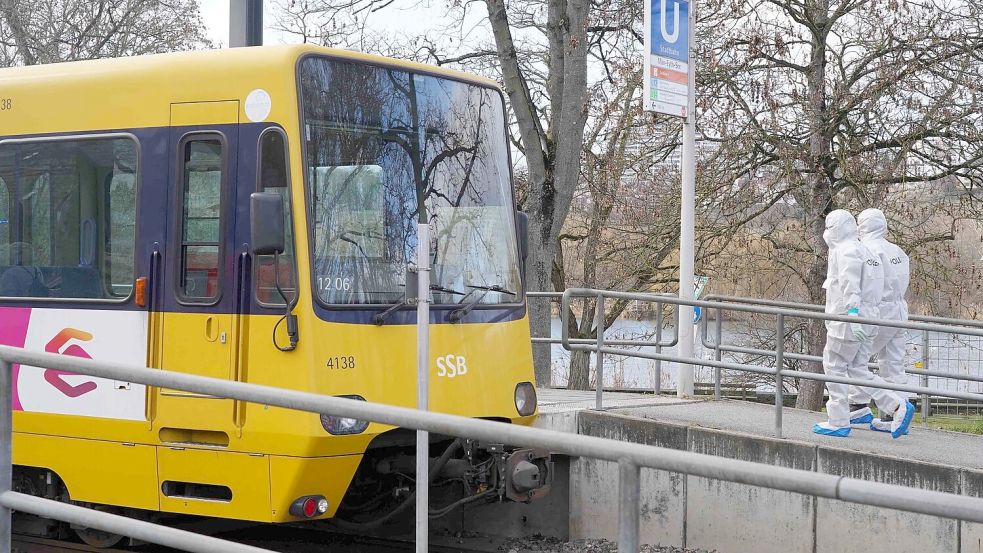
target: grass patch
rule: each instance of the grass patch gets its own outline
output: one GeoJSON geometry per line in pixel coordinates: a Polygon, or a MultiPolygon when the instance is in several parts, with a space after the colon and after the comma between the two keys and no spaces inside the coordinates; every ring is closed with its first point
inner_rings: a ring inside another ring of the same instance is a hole
{"type": "MultiPolygon", "coordinates": [[[[935,415],[928,418],[928,427],[951,431],[983,435],[983,418],[978,416],[974,417],[966,416],[949,416],[935,415]]],[[[916,417],[916,421],[920,421],[920,417],[916,417]]]]}

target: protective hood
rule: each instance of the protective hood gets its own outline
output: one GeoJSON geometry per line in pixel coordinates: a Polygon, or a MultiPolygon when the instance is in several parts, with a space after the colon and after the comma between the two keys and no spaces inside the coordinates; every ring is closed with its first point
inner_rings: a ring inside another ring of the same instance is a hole
{"type": "Polygon", "coordinates": [[[845,210],[840,209],[833,211],[826,216],[825,223],[826,229],[823,234],[824,241],[831,248],[837,245],[853,240],[858,240],[858,229],[856,221],[852,214],[845,210]]]}
{"type": "Polygon", "coordinates": [[[859,230],[860,238],[865,240],[885,238],[887,231],[887,224],[885,216],[881,210],[874,208],[870,208],[861,212],[857,218],[859,230]]]}

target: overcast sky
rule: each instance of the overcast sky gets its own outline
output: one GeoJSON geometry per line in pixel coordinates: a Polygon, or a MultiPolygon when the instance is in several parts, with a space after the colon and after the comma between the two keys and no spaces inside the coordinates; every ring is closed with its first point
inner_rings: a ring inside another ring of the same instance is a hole
{"type": "MultiPolygon", "coordinates": [[[[444,15],[444,10],[439,0],[424,0],[416,2],[405,8],[396,5],[372,14],[369,25],[375,32],[386,32],[396,34],[417,34],[439,25],[444,15]]],[[[228,45],[229,27],[229,0],[199,0],[201,16],[208,30],[209,36],[216,44],[228,45]]],[[[269,45],[296,42],[296,37],[270,30],[274,24],[277,5],[276,0],[264,0],[264,43],[269,45]]]]}
{"type": "MultiPolygon", "coordinates": [[[[200,13],[209,33],[209,37],[217,44],[228,45],[229,29],[229,0],[200,0],[200,13]]],[[[266,0],[264,4],[264,25],[266,29],[264,35],[264,44],[278,44],[286,41],[277,33],[270,31],[271,24],[274,20],[273,10],[273,2],[266,0]]]]}

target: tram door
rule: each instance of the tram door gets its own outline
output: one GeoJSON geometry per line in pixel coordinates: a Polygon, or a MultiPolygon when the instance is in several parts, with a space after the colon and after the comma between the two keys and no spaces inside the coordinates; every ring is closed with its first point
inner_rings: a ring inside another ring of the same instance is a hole
{"type": "MultiPolygon", "coordinates": [[[[233,379],[237,344],[236,281],[232,235],[234,226],[239,102],[235,101],[171,104],[169,211],[163,278],[164,312],[161,317],[160,366],[165,370],[225,379],[233,379]]],[[[175,390],[159,389],[157,399],[155,424],[163,441],[205,443],[226,446],[233,431],[233,401],[175,390]]]]}

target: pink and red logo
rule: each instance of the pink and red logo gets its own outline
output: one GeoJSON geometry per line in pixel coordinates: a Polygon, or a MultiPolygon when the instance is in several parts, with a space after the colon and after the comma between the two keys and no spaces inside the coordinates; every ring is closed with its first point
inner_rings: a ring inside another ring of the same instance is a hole
{"type": "MultiPolygon", "coordinates": [[[[45,352],[54,353],[88,359],[92,359],[82,346],[75,344],[66,345],[73,340],[82,342],[91,341],[93,334],[74,328],[64,328],[55,335],[45,346],[45,352]]],[[[97,384],[92,381],[86,381],[76,385],[69,384],[63,377],[74,373],[52,369],[46,369],[44,373],[45,380],[62,393],[71,398],[76,398],[97,389],[97,384]]]]}

